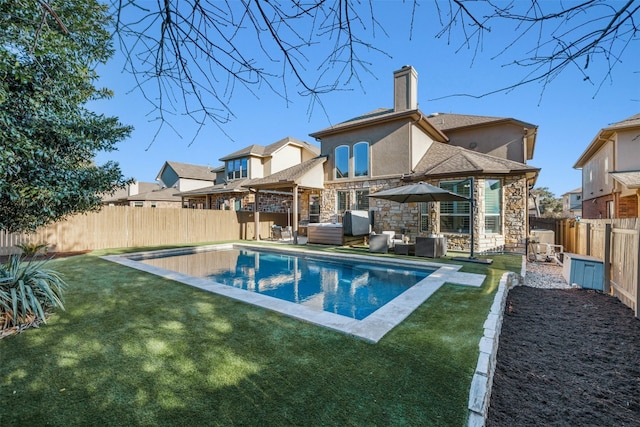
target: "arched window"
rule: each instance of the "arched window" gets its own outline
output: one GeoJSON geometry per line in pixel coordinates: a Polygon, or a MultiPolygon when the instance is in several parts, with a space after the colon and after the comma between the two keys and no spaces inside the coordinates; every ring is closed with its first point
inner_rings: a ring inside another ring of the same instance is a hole
{"type": "Polygon", "coordinates": [[[369,176],[369,142],[359,142],[354,145],[354,176],[356,177],[369,176]]]}
{"type": "Polygon", "coordinates": [[[349,176],[349,146],[343,145],[339,146],[335,149],[335,179],[348,178],[349,176]]]}

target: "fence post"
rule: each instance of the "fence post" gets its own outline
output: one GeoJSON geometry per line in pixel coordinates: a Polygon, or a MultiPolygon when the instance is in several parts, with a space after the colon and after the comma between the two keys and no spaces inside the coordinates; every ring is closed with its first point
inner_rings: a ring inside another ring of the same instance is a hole
{"type": "Polygon", "coordinates": [[[604,287],[603,292],[610,295],[611,262],[611,254],[612,224],[608,223],[605,225],[604,248],[604,282],[603,280],[604,287]]]}
{"type": "Polygon", "coordinates": [[[591,255],[591,223],[587,223],[586,226],[586,237],[585,248],[586,252],[585,255],[591,255]]]}

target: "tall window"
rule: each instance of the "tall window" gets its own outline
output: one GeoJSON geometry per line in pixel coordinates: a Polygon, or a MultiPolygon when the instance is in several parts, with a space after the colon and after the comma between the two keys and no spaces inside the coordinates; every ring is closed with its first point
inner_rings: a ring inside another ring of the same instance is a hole
{"type": "Polygon", "coordinates": [[[337,194],[337,209],[339,214],[343,213],[348,209],[349,205],[349,191],[338,191],[337,194]]]}
{"type": "Polygon", "coordinates": [[[345,178],[349,178],[349,147],[345,145],[335,148],[335,179],[345,178]]]}
{"type": "Polygon", "coordinates": [[[354,176],[356,177],[369,176],[369,142],[359,142],[354,145],[354,176]]]}
{"type": "Polygon", "coordinates": [[[241,159],[230,160],[226,162],[226,171],[227,179],[230,180],[243,178],[247,178],[248,174],[247,173],[248,166],[247,165],[248,162],[246,157],[241,159]]]}
{"type": "Polygon", "coordinates": [[[486,233],[501,233],[501,181],[494,179],[487,179],[485,182],[485,229],[486,233]]]}
{"type": "MultiPolygon", "coordinates": [[[[440,202],[440,231],[445,232],[470,233],[470,202],[440,202]]],[[[465,180],[463,181],[440,181],[439,187],[466,197],[470,197],[471,193],[471,180],[465,180]]]]}
{"type": "Polygon", "coordinates": [[[355,193],[355,209],[358,210],[369,210],[369,190],[356,190],[355,193]]]}

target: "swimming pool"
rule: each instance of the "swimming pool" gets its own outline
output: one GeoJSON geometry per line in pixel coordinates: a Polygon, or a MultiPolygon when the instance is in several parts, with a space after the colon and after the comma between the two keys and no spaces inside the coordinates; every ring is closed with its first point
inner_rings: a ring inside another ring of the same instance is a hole
{"type": "Polygon", "coordinates": [[[366,262],[323,257],[317,255],[276,252],[271,250],[235,247],[202,252],[187,251],[183,254],[160,254],[153,258],[141,258],[140,262],[160,268],[210,280],[226,285],[360,320],[366,317],[433,272],[436,268],[420,269],[366,262]]]}
{"type": "Polygon", "coordinates": [[[446,282],[474,286],[481,286],[485,276],[459,272],[461,265],[448,265],[402,259],[385,259],[380,257],[345,254],[327,256],[314,251],[288,247],[268,248],[247,244],[227,244],[147,252],[115,256],[105,256],[104,259],[184,283],[211,292],[236,299],[358,337],[375,343],[405,318],[446,282]]]}

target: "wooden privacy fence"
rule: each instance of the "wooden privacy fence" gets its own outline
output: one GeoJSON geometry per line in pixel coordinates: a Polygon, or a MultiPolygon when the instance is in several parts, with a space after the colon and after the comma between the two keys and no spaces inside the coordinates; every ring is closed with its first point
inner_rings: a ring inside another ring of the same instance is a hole
{"type": "Polygon", "coordinates": [[[557,242],[563,245],[565,252],[593,256],[603,261],[605,290],[618,298],[626,305],[634,310],[636,317],[639,317],[640,303],[640,218],[632,218],[628,219],[587,220],[577,221],[568,218],[559,222],[557,242]]]}
{"type": "MultiPolygon", "coordinates": [[[[171,245],[245,239],[254,239],[255,217],[253,212],[244,212],[192,209],[170,209],[114,206],[103,207],[102,211],[76,215],[64,221],[42,228],[31,234],[10,234],[0,230],[0,255],[4,255],[21,252],[15,245],[26,243],[47,243],[50,251],[67,252],[114,248],[171,245]]],[[[271,225],[287,225],[287,214],[261,212],[259,216],[260,222],[260,235],[262,239],[269,238],[271,225]]]]}

